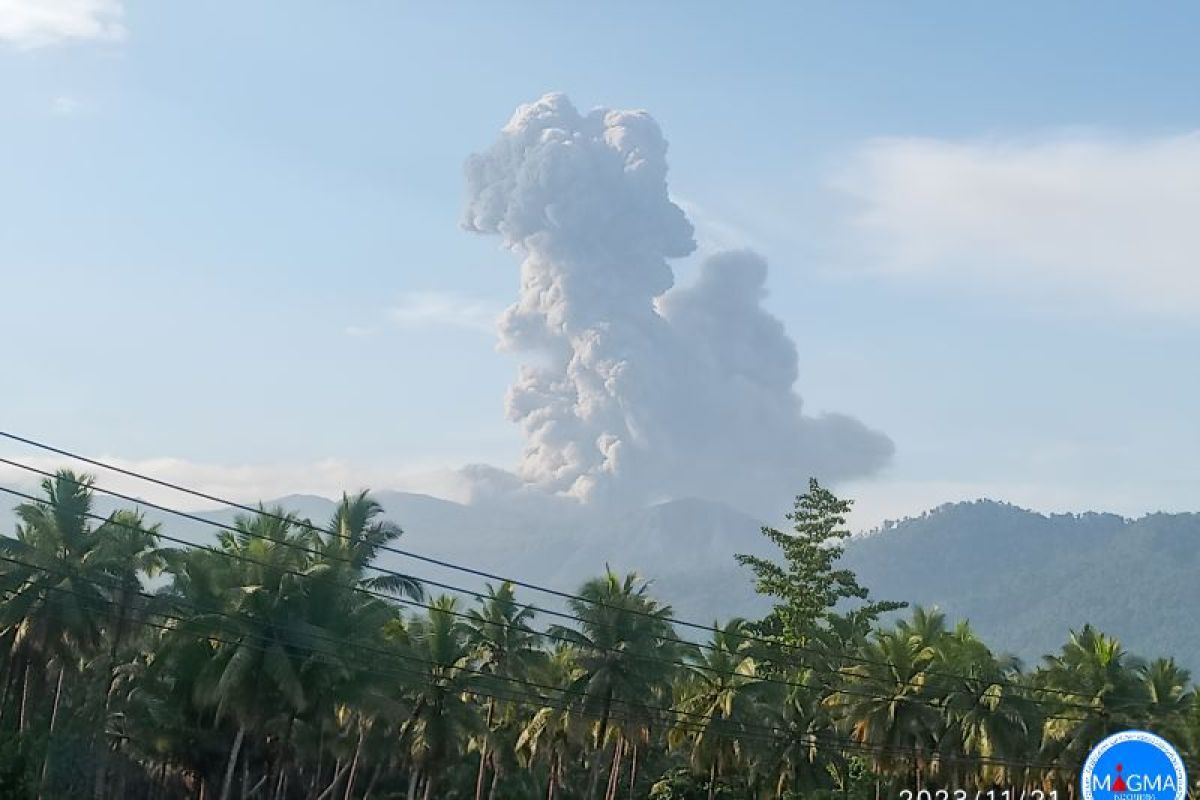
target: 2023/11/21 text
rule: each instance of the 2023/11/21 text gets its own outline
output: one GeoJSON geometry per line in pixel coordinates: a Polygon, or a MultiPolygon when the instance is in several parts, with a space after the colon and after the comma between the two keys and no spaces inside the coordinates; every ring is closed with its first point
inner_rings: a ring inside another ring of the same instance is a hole
{"type": "Polygon", "coordinates": [[[907,789],[901,790],[898,796],[899,800],[1058,800],[1058,791],[1054,790],[1003,788],[994,787],[986,790],[969,789],[955,789],[917,790],[907,789]]]}

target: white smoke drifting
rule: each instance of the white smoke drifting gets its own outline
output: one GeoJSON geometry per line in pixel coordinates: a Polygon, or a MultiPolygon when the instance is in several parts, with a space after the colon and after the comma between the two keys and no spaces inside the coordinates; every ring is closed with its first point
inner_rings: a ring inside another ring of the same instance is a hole
{"type": "Polygon", "coordinates": [[[584,500],[632,504],[688,495],[716,499],[759,514],[778,513],[812,475],[830,481],[869,474],[887,462],[894,448],[888,437],[842,415],[805,416],[793,387],[798,371],[797,351],[780,322],[761,307],[767,271],[765,260],[749,251],[726,252],[708,259],[694,286],[672,289],[674,277],[666,258],[688,256],[695,248],[692,225],[667,192],[666,142],[654,120],[644,112],[599,109],[582,116],[562,94],[551,94],[518,109],[493,147],[467,161],[468,200],[463,226],[478,233],[497,233],[521,261],[521,295],[499,321],[503,347],[537,354],[536,363],[523,367],[507,398],[507,415],[522,426],[528,443],[516,474],[527,485],[584,500]]]}

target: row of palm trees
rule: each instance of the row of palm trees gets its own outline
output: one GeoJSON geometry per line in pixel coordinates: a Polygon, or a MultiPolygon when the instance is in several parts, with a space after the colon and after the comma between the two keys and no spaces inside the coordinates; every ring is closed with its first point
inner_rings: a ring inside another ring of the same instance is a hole
{"type": "Polygon", "coordinates": [[[160,530],[135,512],[93,513],[91,479],[65,471],[43,483],[43,497],[19,505],[16,536],[0,538],[0,795],[13,797],[347,799],[356,798],[655,798],[878,797],[892,789],[996,784],[1058,788],[1066,798],[1088,749],[1109,731],[1149,726],[1180,746],[1191,764],[1200,752],[1200,709],[1188,673],[1169,659],[1139,661],[1108,636],[1086,626],[1033,671],[991,651],[964,622],[951,627],[942,614],[917,608],[908,619],[870,628],[830,613],[802,639],[779,640],[743,619],[713,625],[708,642],[690,644],[645,581],[608,572],[585,583],[554,618],[519,601],[511,583],[490,586],[476,598],[428,596],[417,579],[372,568],[399,532],[368,493],[346,496],[323,529],[280,509],[240,517],[209,546],[165,547],[160,530]]]}

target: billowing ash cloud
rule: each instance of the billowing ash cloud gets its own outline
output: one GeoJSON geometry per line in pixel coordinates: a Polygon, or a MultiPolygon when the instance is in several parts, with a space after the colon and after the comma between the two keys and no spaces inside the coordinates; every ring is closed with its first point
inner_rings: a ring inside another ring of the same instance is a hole
{"type": "Polygon", "coordinates": [[[695,285],[675,289],[667,258],[686,256],[695,249],[692,225],[667,193],[666,143],[655,121],[644,112],[600,109],[581,116],[563,94],[552,94],[520,107],[489,151],[472,156],[467,164],[468,200],[463,226],[472,231],[497,234],[521,260],[520,297],[501,318],[499,330],[504,348],[537,354],[521,371],[507,398],[507,414],[524,429],[528,443],[516,474],[529,485],[582,499],[634,503],[687,495],[719,499],[758,513],[777,513],[812,474],[830,481],[867,474],[885,464],[894,449],[888,438],[843,415],[805,416],[793,385],[797,377],[797,351],[780,322],[761,308],[768,266],[760,256],[747,251],[724,252],[707,260],[695,285]]]}

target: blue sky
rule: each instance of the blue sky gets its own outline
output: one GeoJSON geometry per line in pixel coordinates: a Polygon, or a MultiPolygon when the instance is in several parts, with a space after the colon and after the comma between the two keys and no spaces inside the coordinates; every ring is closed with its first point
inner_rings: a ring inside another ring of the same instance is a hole
{"type": "MultiPolygon", "coordinates": [[[[0,337],[5,366],[3,427],[245,496],[387,485],[438,490],[444,469],[475,461],[512,465],[522,441],[501,408],[518,359],[498,352],[487,322],[517,296],[517,262],[494,241],[460,231],[464,158],[490,144],[518,104],[561,89],[580,107],[647,108],[670,140],[671,192],[695,222],[702,250],[751,245],[771,261],[767,307],[782,319],[801,352],[798,389],[808,409],[844,411],[889,434],[897,448],[891,468],[847,488],[860,499],[862,525],[952,499],[989,495],[1048,510],[1102,508],[1130,514],[1197,507],[1200,273],[1195,215],[1200,211],[1200,62],[1194,55],[1200,12],[1188,4],[1034,3],[987,5],[624,3],[582,8],[572,4],[156,3],[143,0],[0,0],[0,337]]],[[[673,264],[680,284],[692,277],[698,256],[673,264]]]]}

